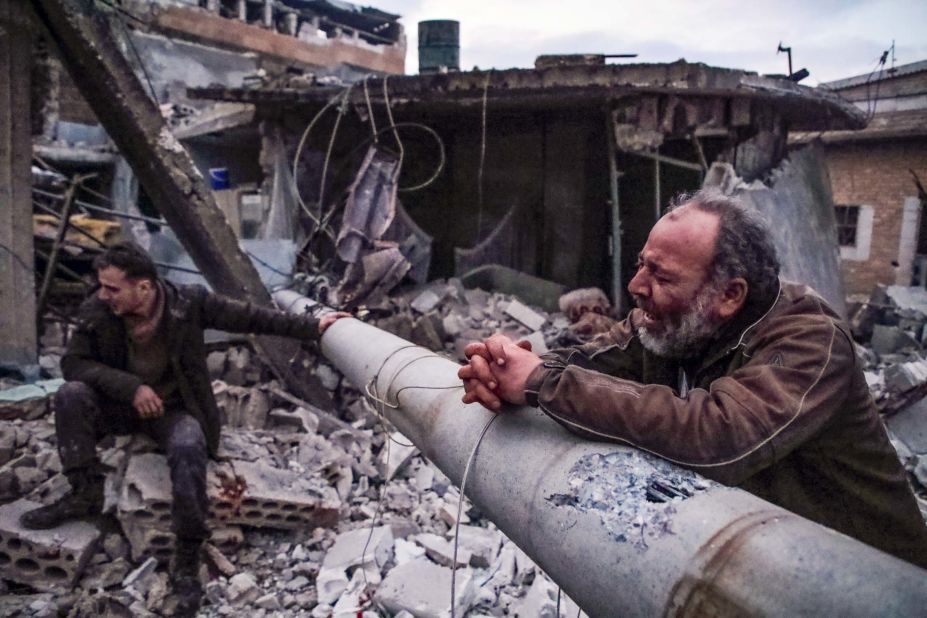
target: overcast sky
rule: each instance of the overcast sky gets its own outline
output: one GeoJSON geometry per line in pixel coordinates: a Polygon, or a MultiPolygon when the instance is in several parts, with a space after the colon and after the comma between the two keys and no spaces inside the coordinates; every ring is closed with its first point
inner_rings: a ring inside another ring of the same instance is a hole
{"type": "Polygon", "coordinates": [[[426,19],[453,19],[461,22],[461,69],[531,67],[536,56],[543,53],[638,53],[637,62],[670,62],[683,58],[691,62],[770,73],[787,73],[787,57],[775,53],[779,42],[792,47],[794,71],[806,66],[811,72],[807,85],[870,72],[894,38],[896,65],[927,59],[927,3],[923,0],[780,0],[772,3],[729,0],[620,0],[367,0],[362,3],[401,15],[408,36],[407,73],[418,73],[417,22],[426,19]]]}

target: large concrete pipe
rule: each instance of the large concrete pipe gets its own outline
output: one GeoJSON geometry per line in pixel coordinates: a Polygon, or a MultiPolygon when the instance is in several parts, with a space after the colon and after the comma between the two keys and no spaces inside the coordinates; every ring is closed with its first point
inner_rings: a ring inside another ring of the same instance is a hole
{"type": "MultiPolygon", "coordinates": [[[[726,487],[633,449],[579,439],[534,408],[507,409],[488,429],[474,457],[465,491],[474,504],[535,561],[591,616],[718,616],[739,615],[798,616],[921,616],[927,606],[927,572],[846,536],[809,521],[736,488],[726,487]]],[[[322,338],[322,352],[361,390],[367,385],[383,399],[401,404],[385,410],[389,420],[453,481],[460,484],[471,451],[492,414],[478,406],[461,404],[461,388],[434,388],[459,386],[456,363],[355,319],[337,321],[322,338]]]]}

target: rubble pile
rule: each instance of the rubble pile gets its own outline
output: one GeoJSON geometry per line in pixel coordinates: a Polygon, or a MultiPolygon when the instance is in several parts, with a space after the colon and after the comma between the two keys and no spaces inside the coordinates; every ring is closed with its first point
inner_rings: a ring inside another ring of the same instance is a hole
{"type": "Polygon", "coordinates": [[[865,376],[900,459],[907,470],[922,512],[927,519],[927,301],[927,289],[916,287],[892,286],[878,286],[870,299],[855,311],[850,322],[854,337],[859,344],[856,350],[864,367],[865,376]]]}
{"type": "Polygon", "coordinates": [[[458,278],[439,280],[394,294],[384,305],[372,310],[375,316],[385,313],[386,317],[376,317],[370,321],[378,327],[434,351],[444,352],[456,360],[464,361],[463,349],[469,343],[483,339],[495,333],[503,333],[515,339],[525,339],[531,342],[534,352],[543,353],[549,349],[577,343],[583,339],[570,327],[574,324],[565,313],[556,312],[548,313],[536,307],[528,306],[512,295],[475,289],[466,289],[458,278]]]}
{"type": "MultiPolygon", "coordinates": [[[[449,616],[453,572],[457,614],[555,616],[559,590],[535,564],[461,496],[455,486],[398,432],[389,430],[372,405],[332,367],[320,359],[312,371],[338,404],[340,419],[284,393],[247,344],[215,345],[208,359],[214,390],[225,420],[218,461],[210,462],[208,477],[212,536],[205,548],[202,575],[207,602],[200,616],[449,616]]],[[[132,616],[171,615],[176,601],[169,592],[168,564],[175,543],[170,528],[170,483],[166,460],[145,436],[114,436],[100,443],[101,460],[107,471],[104,517],[41,532],[23,530],[18,523],[19,512],[54,500],[68,490],[55,447],[52,400],[61,380],[50,380],[9,396],[0,432],[0,592],[0,614],[30,616],[132,616]]],[[[454,281],[424,285],[391,299],[393,314],[376,320],[397,326],[401,334],[424,333],[438,336],[424,340],[451,355],[461,355],[463,344],[498,331],[532,339],[537,350],[570,336],[565,316],[541,312],[508,295],[463,289],[454,281]]],[[[51,329],[43,350],[54,362],[63,350],[63,329],[51,329]]],[[[578,608],[562,594],[562,615],[577,615],[578,608]]]]}

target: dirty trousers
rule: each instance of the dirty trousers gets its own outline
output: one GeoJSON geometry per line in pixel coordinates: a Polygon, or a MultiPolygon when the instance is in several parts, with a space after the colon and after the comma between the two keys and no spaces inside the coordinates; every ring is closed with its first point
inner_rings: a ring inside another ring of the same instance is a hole
{"type": "Polygon", "coordinates": [[[205,437],[201,427],[193,417],[181,410],[166,410],[164,416],[153,419],[140,419],[133,407],[107,400],[84,382],[71,381],[61,385],[55,396],[55,420],[59,454],[65,475],[99,465],[95,445],[105,435],[143,433],[153,438],[167,455],[172,485],[172,530],[179,540],[195,542],[207,538],[210,532],[206,524],[208,501],[206,490],[206,470],[208,455],[205,437]]]}

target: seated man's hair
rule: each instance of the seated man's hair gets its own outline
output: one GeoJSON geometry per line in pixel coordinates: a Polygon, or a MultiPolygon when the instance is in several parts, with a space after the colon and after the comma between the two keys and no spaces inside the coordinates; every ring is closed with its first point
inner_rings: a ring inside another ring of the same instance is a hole
{"type": "Polygon", "coordinates": [[[718,214],[720,223],[711,276],[712,283],[720,285],[736,277],[741,277],[747,281],[750,297],[765,298],[777,292],[780,264],[767,223],[757,211],[744,205],[738,198],[726,195],[714,189],[704,189],[695,193],[683,194],[674,199],[670,210],[689,204],[702,211],[718,214]]]}
{"type": "Polygon", "coordinates": [[[105,252],[97,256],[93,262],[94,269],[98,271],[108,267],[114,267],[123,271],[128,279],[148,279],[156,282],[159,278],[156,266],[148,254],[141,246],[129,241],[123,241],[109,247],[105,252]]]}

